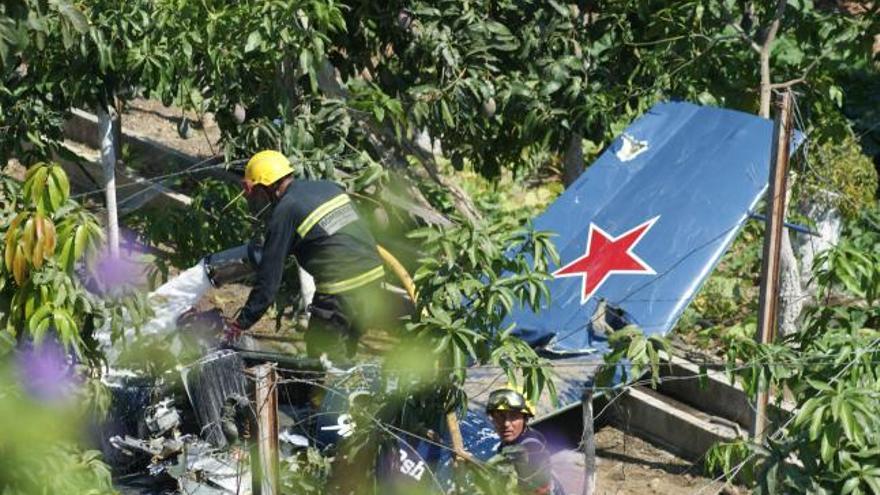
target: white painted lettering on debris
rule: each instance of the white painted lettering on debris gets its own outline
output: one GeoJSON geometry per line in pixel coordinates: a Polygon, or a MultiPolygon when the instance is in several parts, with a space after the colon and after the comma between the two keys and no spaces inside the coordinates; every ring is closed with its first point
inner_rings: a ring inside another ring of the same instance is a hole
{"type": "Polygon", "coordinates": [[[400,472],[417,480],[420,480],[426,468],[424,462],[420,460],[416,462],[409,458],[407,452],[403,449],[399,449],[400,455],[400,472]]]}
{"type": "Polygon", "coordinates": [[[615,153],[618,159],[623,162],[629,161],[641,154],[649,149],[649,145],[647,141],[641,141],[628,134],[624,133],[621,137],[621,143],[618,149],[615,153]]]}
{"type": "Polygon", "coordinates": [[[344,438],[351,436],[356,426],[355,422],[352,419],[351,415],[347,414],[342,414],[338,416],[337,425],[327,426],[321,427],[321,430],[330,431],[337,431],[338,435],[344,438]]]}

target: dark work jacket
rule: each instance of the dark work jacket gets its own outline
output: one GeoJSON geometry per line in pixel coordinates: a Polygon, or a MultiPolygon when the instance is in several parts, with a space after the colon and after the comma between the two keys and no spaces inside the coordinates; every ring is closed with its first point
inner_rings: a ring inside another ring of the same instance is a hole
{"type": "Polygon", "coordinates": [[[273,208],[267,226],[260,264],[257,270],[255,284],[237,319],[237,324],[245,330],[259,320],[274,300],[279,289],[287,255],[293,255],[301,266],[314,277],[317,293],[338,294],[382,278],[382,262],[378,254],[375,240],[342,188],[329,181],[294,180],[273,208]]]}
{"type": "Polygon", "coordinates": [[[526,427],[522,434],[513,442],[509,444],[501,444],[497,450],[498,454],[513,466],[519,479],[519,487],[523,493],[538,495],[563,495],[562,488],[551,472],[550,454],[544,437],[541,433],[530,428],[526,427]]]}

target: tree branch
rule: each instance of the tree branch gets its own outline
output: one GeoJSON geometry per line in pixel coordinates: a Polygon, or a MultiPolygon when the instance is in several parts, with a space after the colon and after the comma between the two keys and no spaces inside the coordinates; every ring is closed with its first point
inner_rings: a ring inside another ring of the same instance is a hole
{"type": "Polygon", "coordinates": [[[797,84],[804,83],[811,70],[816,66],[820,59],[816,59],[805,69],[801,76],[784,82],[778,83],[774,83],[770,84],[770,89],[783,89],[788,88],[797,84]]]}
{"type": "Polygon", "coordinates": [[[787,2],[787,0],[777,0],[775,12],[774,16],[768,27],[764,33],[760,53],[760,75],[761,73],[759,115],[765,118],[769,118],[772,93],[770,67],[769,63],[773,44],[775,40],[787,2]]]}
{"type": "Polygon", "coordinates": [[[723,5],[721,7],[724,15],[726,24],[734,29],[743,41],[754,51],[759,54],[761,53],[761,46],[753,40],[749,34],[744,30],[742,26],[732,19],[732,17],[723,5]]]}
{"type": "MultiPolygon", "coordinates": [[[[379,155],[382,162],[390,164],[395,168],[412,172],[422,177],[426,177],[448,190],[451,194],[456,209],[467,219],[472,222],[480,221],[481,215],[465,191],[458,186],[444,179],[439,173],[434,156],[416,144],[408,140],[401,140],[397,143],[403,150],[395,149],[395,134],[393,130],[375,121],[370,114],[357,112],[352,115],[363,131],[371,145],[379,155]],[[422,174],[408,166],[405,157],[400,155],[400,150],[406,155],[411,155],[416,157],[424,169],[422,174]]],[[[336,68],[330,62],[325,60],[318,77],[318,83],[321,90],[330,96],[344,100],[348,98],[349,94],[338,79],[336,68]]],[[[434,209],[427,202],[424,206],[434,209]]],[[[422,195],[418,196],[423,199],[422,195]]]]}
{"type": "Polygon", "coordinates": [[[752,50],[759,54],[761,53],[762,47],[757,43],[744,31],[742,27],[734,22],[730,21],[729,20],[728,25],[734,28],[734,29],[747,44],[752,50]]]}

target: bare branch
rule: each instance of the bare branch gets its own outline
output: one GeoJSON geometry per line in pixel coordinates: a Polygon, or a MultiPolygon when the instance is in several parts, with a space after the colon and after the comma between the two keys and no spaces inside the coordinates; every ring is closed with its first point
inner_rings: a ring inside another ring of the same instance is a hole
{"type": "Polygon", "coordinates": [[[754,51],[759,54],[761,53],[761,46],[753,40],[751,36],[743,29],[743,27],[734,20],[732,16],[723,5],[721,7],[724,15],[726,24],[735,30],[741,39],[754,51]]]}
{"type": "Polygon", "coordinates": [[[760,54],[760,71],[761,75],[760,92],[760,107],[759,115],[765,118],[769,118],[772,92],[771,84],[770,63],[770,56],[787,2],[787,0],[777,0],[775,13],[773,18],[768,27],[764,32],[760,54]]]}
{"type": "Polygon", "coordinates": [[[743,29],[740,25],[729,20],[728,25],[734,29],[747,44],[752,50],[759,54],[761,53],[762,47],[751,38],[743,29]]]}
{"type": "Polygon", "coordinates": [[[807,77],[812,69],[816,66],[820,59],[821,58],[817,58],[805,69],[801,76],[790,80],[778,83],[772,83],[770,86],[771,89],[783,89],[791,87],[795,85],[800,84],[806,82],[807,77]]]}

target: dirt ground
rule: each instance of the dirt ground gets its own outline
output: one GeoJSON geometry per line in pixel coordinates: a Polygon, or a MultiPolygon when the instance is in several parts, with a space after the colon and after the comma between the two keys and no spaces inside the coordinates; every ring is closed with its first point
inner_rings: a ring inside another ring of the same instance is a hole
{"type": "Polygon", "coordinates": [[[181,151],[199,158],[205,158],[219,153],[221,149],[219,143],[220,131],[212,114],[205,114],[201,120],[195,112],[184,112],[180,109],[175,107],[166,107],[157,101],[138,98],[128,103],[122,117],[122,126],[123,130],[129,129],[181,151]],[[183,139],[178,132],[178,125],[184,115],[190,120],[192,133],[189,138],[183,139]]]}
{"type": "MultiPolygon", "coordinates": [[[[705,477],[700,466],[696,466],[639,438],[612,427],[605,427],[596,433],[598,475],[597,480],[597,493],[602,494],[717,494],[724,485],[705,477]]],[[[579,493],[574,490],[569,493],[579,493]]]]}
{"type": "Polygon", "coordinates": [[[25,177],[26,173],[26,168],[16,159],[10,159],[3,170],[3,174],[11,177],[19,181],[23,181],[25,177]]]}

